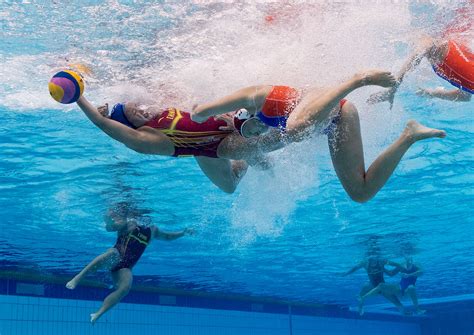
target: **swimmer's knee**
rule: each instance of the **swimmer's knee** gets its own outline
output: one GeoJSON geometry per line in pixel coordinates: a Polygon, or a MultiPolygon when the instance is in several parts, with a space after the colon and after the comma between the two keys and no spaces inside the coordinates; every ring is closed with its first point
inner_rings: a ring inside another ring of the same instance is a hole
{"type": "Polygon", "coordinates": [[[236,186],[226,186],[224,187],[220,187],[220,189],[224,192],[228,194],[233,194],[235,192],[236,188],[236,186]]]}
{"type": "Polygon", "coordinates": [[[351,199],[352,200],[358,203],[365,203],[372,199],[373,195],[368,195],[368,194],[361,191],[348,191],[348,194],[351,199]]]}
{"type": "Polygon", "coordinates": [[[359,118],[359,116],[358,111],[356,107],[352,102],[348,101],[346,101],[340,110],[339,114],[341,118],[341,119],[350,120],[348,119],[358,120],[359,118]]]}
{"type": "Polygon", "coordinates": [[[125,283],[119,283],[119,284],[116,290],[121,297],[122,297],[126,296],[129,292],[132,286],[132,281],[125,283]]]}
{"type": "Polygon", "coordinates": [[[237,187],[237,183],[233,183],[229,182],[230,183],[224,183],[217,185],[217,184],[215,185],[219,187],[220,191],[221,190],[226,193],[230,194],[234,193],[237,187]]]}
{"type": "Polygon", "coordinates": [[[382,291],[385,287],[385,284],[384,283],[380,283],[374,288],[378,291],[382,291]]]}
{"type": "Polygon", "coordinates": [[[125,287],[119,287],[116,291],[120,296],[122,298],[126,296],[129,292],[131,287],[127,286],[123,286],[125,287]]]}
{"type": "Polygon", "coordinates": [[[415,286],[411,285],[404,291],[409,293],[414,292],[415,292],[416,288],[415,290],[415,286]]]}
{"type": "Polygon", "coordinates": [[[342,107],[341,110],[342,113],[356,113],[358,112],[356,107],[351,101],[347,100],[346,101],[342,107]]]}

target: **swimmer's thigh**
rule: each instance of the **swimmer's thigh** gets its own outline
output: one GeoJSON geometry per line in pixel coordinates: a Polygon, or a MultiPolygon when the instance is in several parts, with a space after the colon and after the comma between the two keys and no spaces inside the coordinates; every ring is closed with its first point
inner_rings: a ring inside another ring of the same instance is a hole
{"type": "Polygon", "coordinates": [[[397,296],[401,294],[400,288],[398,284],[391,284],[384,283],[381,287],[381,294],[385,296],[397,296]]]}
{"type": "Polygon", "coordinates": [[[288,118],[287,125],[287,132],[290,136],[307,135],[312,132],[315,128],[314,120],[318,113],[320,113],[320,103],[319,98],[325,93],[326,89],[320,88],[314,88],[308,91],[303,98],[298,104],[288,118]]]}
{"type": "Polygon", "coordinates": [[[232,193],[235,189],[235,176],[233,172],[231,160],[227,159],[219,158],[213,158],[200,156],[195,158],[198,164],[205,175],[218,187],[225,192],[232,193]]]}
{"type": "Polygon", "coordinates": [[[103,253],[104,257],[103,268],[106,270],[110,270],[116,266],[120,261],[121,257],[120,258],[120,254],[116,248],[109,248],[104,254],[103,253]]]}
{"type": "Polygon", "coordinates": [[[133,275],[131,269],[127,268],[122,268],[117,271],[113,272],[112,271],[112,276],[114,283],[115,289],[127,292],[129,291],[132,285],[133,281],[133,275]]]}
{"type": "Polygon", "coordinates": [[[372,284],[368,283],[366,283],[361,289],[359,295],[362,297],[363,296],[373,289],[375,287],[372,284]]]}
{"type": "Polygon", "coordinates": [[[340,117],[333,131],[328,134],[328,144],[335,172],[344,188],[350,195],[360,190],[364,183],[365,167],[362,138],[361,137],[360,123],[358,113],[356,108],[351,102],[347,101],[341,109],[340,117]]]}

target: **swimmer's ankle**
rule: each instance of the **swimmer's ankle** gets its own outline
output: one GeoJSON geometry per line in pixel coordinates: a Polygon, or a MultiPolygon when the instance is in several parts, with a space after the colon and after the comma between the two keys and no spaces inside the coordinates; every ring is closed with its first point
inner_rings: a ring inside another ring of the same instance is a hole
{"type": "Polygon", "coordinates": [[[73,279],[66,283],[65,287],[72,290],[76,288],[79,283],[79,280],[76,279],[76,277],[74,278],[73,279]]]}
{"type": "Polygon", "coordinates": [[[90,316],[90,321],[93,326],[100,317],[102,315],[98,312],[94,313],[91,313],[90,316]]]}

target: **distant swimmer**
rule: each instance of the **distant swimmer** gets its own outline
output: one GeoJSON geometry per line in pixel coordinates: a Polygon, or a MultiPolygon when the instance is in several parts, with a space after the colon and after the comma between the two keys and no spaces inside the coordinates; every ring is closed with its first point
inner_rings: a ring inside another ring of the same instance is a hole
{"type": "Polygon", "coordinates": [[[436,74],[457,88],[458,89],[449,89],[439,88],[429,89],[423,88],[416,92],[420,95],[448,100],[463,102],[470,101],[471,97],[474,92],[474,54],[466,45],[454,40],[436,40],[429,37],[426,37],[421,40],[416,52],[405,62],[397,76],[397,84],[391,88],[384,92],[374,94],[369,98],[369,102],[374,103],[388,101],[393,104],[394,97],[406,74],[418,66],[423,58],[427,58],[431,64],[436,74]]]}
{"type": "MultiPolygon", "coordinates": [[[[363,306],[366,298],[370,292],[375,292],[375,288],[385,284],[384,273],[390,276],[394,276],[399,271],[400,265],[396,263],[383,258],[377,255],[370,255],[346,272],[341,275],[345,276],[351,274],[362,268],[366,270],[369,280],[362,288],[359,294],[359,311],[360,315],[364,315],[364,310],[363,306]],[[384,267],[387,265],[395,267],[394,269],[390,270],[384,267]]],[[[406,311],[398,298],[394,293],[386,291],[377,291],[377,293],[373,293],[372,295],[380,294],[393,303],[402,314],[406,311]]]]}
{"type": "Polygon", "coordinates": [[[95,272],[101,269],[105,269],[110,271],[114,282],[114,291],[107,296],[99,310],[89,315],[91,323],[95,323],[102,315],[113,307],[123,299],[128,293],[132,285],[133,278],[132,269],[140,258],[152,239],[171,241],[186,235],[193,234],[193,229],[187,229],[176,232],[167,232],[163,231],[154,225],[141,225],[134,216],[128,215],[128,206],[121,206],[116,210],[111,211],[106,218],[106,231],[117,231],[117,240],[113,248],[98,256],[70,281],[65,285],[69,289],[75,289],[81,282],[87,274],[95,272]]]}
{"type": "Polygon", "coordinates": [[[420,309],[415,286],[417,278],[423,274],[423,270],[419,265],[415,265],[411,256],[405,257],[406,262],[405,266],[397,266],[396,272],[400,272],[401,278],[399,284],[391,284],[383,282],[380,283],[371,290],[363,295],[361,295],[360,302],[360,306],[362,306],[367,298],[380,294],[387,296],[403,297],[406,293],[411,297],[416,314],[425,314],[425,310],[420,309]]]}
{"type": "Polygon", "coordinates": [[[263,149],[277,148],[283,144],[300,141],[314,134],[327,134],[329,147],[335,172],[351,199],[357,202],[365,202],[371,199],[383,186],[389,178],[410,146],[420,140],[436,137],[442,138],[446,135],[444,131],[425,127],[413,120],[409,121],[399,138],[377,158],[366,171],[358,112],[354,104],[344,99],[349,93],[362,86],[373,85],[388,87],[395,85],[395,79],[389,72],[377,71],[369,71],[356,75],[339,85],[329,89],[313,89],[306,92],[287,86],[256,86],[244,88],[216,101],[194,107],[191,119],[197,122],[207,122],[208,118],[227,113],[234,110],[240,110],[232,120],[227,117],[229,127],[234,126],[242,136],[242,139],[232,138],[232,143],[240,143],[241,147],[238,152],[245,150],[245,146],[256,145],[263,149]]]}

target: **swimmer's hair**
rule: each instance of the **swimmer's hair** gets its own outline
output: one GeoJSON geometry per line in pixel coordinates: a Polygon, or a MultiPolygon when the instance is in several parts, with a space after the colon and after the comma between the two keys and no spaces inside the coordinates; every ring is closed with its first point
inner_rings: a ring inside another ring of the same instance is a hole
{"type": "Polygon", "coordinates": [[[110,114],[110,119],[121,123],[131,128],[136,129],[136,128],[127,118],[125,114],[125,103],[118,103],[114,105],[110,114]]]}
{"type": "Polygon", "coordinates": [[[110,207],[109,213],[112,213],[127,221],[131,220],[138,224],[142,225],[147,226],[152,224],[152,219],[150,215],[154,212],[151,210],[137,207],[135,204],[127,201],[123,201],[116,203],[111,209],[110,207]]]}

